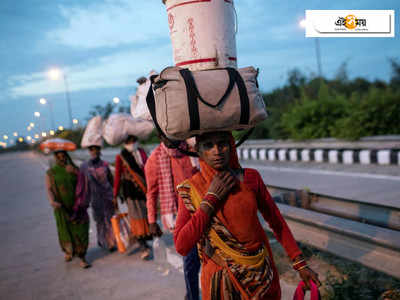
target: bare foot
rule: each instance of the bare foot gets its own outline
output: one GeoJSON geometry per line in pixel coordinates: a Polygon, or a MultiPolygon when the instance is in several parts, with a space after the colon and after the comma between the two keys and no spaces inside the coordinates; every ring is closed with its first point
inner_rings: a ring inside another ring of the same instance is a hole
{"type": "Polygon", "coordinates": [[[65,254],[64,258],[65,262],[70,262],[72,260],[72,256],[69,254],[65,254]]]}

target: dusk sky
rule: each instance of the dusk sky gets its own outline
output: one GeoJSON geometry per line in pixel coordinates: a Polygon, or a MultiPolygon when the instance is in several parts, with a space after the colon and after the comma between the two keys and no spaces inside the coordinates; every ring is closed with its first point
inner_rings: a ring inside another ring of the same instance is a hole
{"type": "MultiPolygon", "coordinates": [[[[52,0],[0,0],[0,142],[6,133],[12,140],[14,131],[23,136],[33,134],[26,129],[30,122],[34,122],[47,130],[51,129],[49,107],[40,104],[39,99],[43,97],[53,102],[56,126],[69,124],[63,81],[48,80],[47,71],[56,66],[66,73],[69,86],[73,117],[85,123],[89,110],[96,104],[103,105],[118,96],[126,105],[130,95],[135,92],[137,77],[148,74],[151,69],[159,71],[173,64],[171,44],[165,7],[160,0],[52,0]],[[42,115],[40,123],[33,115],[38,110],[42,115]]],[[[235,0],[238,17],[237,51],[239,68],[251,65],[260,68],[260,90],[267,92],[286,84],[288,70],[297,68],[308,75],[315,75],[317,70],[314,39],[305,37],[304,30],[298,26],[299,21],[304,18],[306,9],[395,9],[395,38],[320,38],[323,76],[333,78],[341,64],[347,61],[349,78],[362,77],[371,80],[377,79],[388,80],[391,74],[389,58],[400,58],[400,50],[398,13],[400,8],[400,0],[338,0],[334,1],[318,0],[235,0]]]]}

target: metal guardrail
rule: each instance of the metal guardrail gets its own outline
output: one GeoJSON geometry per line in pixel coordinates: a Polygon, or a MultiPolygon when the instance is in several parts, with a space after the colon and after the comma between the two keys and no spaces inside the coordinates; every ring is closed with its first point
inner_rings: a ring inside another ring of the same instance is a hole
{"type": "Polygon", "coordinates": [[[387,228],[400,231],[400,208],[384,205],[380,205],[354,200],[313,193],[306,190],[298,190],[287,188],[267,185],[268,189],[276,202],[310,210],[334,216],[376,226],[387,228]]]}
{"type": "MultiPolygon", "coordinates": [[[[397,278],[400,278],[400,212],[398,208],[377,205],[312,193],[304,190],[297,190],[273,186],[267,186],[295,237],[297,241],[310,245],[316,248],[359,263],[397,278]]],[[[270,231],[269,227],[261,220],[265,229],[270,231]]],[[[83,161],[77,160],[78,165],[83,161]]],[[[113,173],[115,168],[111,166],[113,173]]]]}
{"type": "MultiPolygon", "coordinates": [[[[282,204],[278,204],[279,209],[284,217],[297,241],[310,245],[316,248],[356,262],[394,277],[400,278],[400,232],[395,230],[388,229],[349,220],[300,208],[290,206],[282,204]]],[[[266,225],[264,229],[271,230],[266,225]]]]}

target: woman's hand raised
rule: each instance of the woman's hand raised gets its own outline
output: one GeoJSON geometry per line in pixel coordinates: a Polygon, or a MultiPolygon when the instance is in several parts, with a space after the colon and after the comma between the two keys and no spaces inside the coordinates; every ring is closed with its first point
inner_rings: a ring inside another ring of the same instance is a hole
{"type": "Polygon", "coordinates": [[[237,181],[235,177],[228,171],[223,171],[214,176],[214,177],[209,187],[208,192],[208,193],[213,194],[220,200],[218,201],[223,201],[234,187],[237,183],[237,181]]]}

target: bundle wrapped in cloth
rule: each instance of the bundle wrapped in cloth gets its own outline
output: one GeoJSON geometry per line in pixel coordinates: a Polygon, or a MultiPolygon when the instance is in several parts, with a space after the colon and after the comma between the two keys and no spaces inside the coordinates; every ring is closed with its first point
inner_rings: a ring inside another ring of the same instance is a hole
{"type": "Polygon", "coordinates": [[[102,128],[102,117],[100,116],[96,116],[89,120],[89,121],[86,127],[82,138],[81,145],[82,148],[86,148],[90,146],[96,146],[103,147],[102,128]]]}
{"type": "Polygon", "coordinates": [[[146,99],[147,94],[149,89],[151,85],[150,77],[158,74],[156,71],[152,70],[147,78],[145,77],[141,77],[136,81],[139,85],[135,95],[131,96],[130,101],[131,99],[131,112],[132,116],[136,119],[152,120],[150,113],[147,106],[146,99]]]}
{"type": "Polygon", "coordinates": [[[152,121],[145,120],[141,119],[135,119],[130,115],[126,113],[117,113],[111,115],[104,123],[102,132],[104,138],[108,144],[113,145],[117,145],[122,143],[129,135],[133,135],[141,139],[146,139],[150,134],[154,128],[154,125],[152,121]]]}
{"type": "Polygon", "coordinates": [[[152,89],[150,89],[147,98],[147,104],[156,126],[160,130],[169,138],[175,140],[183,140],[195,135],[219,130],[228,131],[243,129],[249,129],[266,119],[267,114],[263,97],[259,91],[257,79],[258,71],[252,67],[238,69],[230,68],[200,71],[191,71],[177,67],[168,67],[153,79],[152,89]]]}

